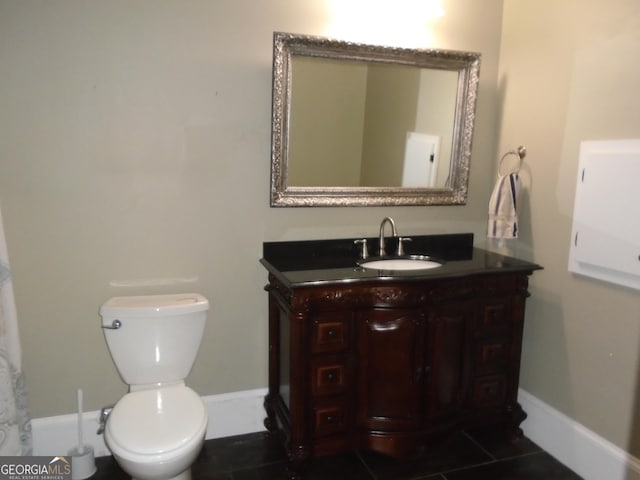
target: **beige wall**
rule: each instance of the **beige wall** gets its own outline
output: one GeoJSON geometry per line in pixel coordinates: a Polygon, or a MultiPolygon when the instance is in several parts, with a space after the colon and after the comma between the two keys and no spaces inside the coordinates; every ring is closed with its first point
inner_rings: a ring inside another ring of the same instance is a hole
{"type": "MultiPolygon", "coordinates": [[[[579,144],[583,140],[640,138],[640,3],[636,0],[539,0],[533,1],[505,0],[503,31],[499,81],[502,110],[499,147],[501,152],[523,143],[528,149],[523,174],[529,186],[529,195],[525,198],[523,223],[517,249],[546,268],[533,276],[526,326],[521,385],[528,391],[612,442],[640,457],[640,413],[638,405],[638,390],[640,326],[640,296],[637,291],[570,274],[567,269],[579,144]]],[[[637,203],[636,192],[629,192],[630,200],[637,203]]]]}
{"type": "Polygon", "coordinates": [[[446,186],[450,172],[450,162],[454,129],[456,109],[458,78],[458,72],[448,71],[425,70],[421,72],[420,86],[415,131],[440,136],[438,169],[434,185],[439,186],[446,186]]]}
{"type": "Polygon", "coordinates": [[[367,67],[362,64],[341,62],[313,57],[292,56],[291,63],[292,88],[291,93],[287,171],[287,186],[360,186],[360,177],[362,154],[363,118],[365,110],[367,67]]]}
{"type": "Polygon", "coordinates": [[[496,154],[498,105],[497,76],[502,0],[445,0],[446,17],[409,26],[402,22],[415,19],[411,11],[393,12],[409,2],[397,2],[398,8],[367,1],[367,8],[352,8],[358,17],[346,18],[345,5],[357,6],[357,1],[154,0],[93,2],[62,0],[0,1],[0,196],[13,272],[31,410],[35,418],[73,412],[76,388],[84,387],[87,410],[115,402],[126,391],[108,355],[99,325],[98,308],[109,296],[196,290],[211,300],[210,317],[200,354],[188,383],[203,395],[265,387],[267,375],[266,273],[258,263],[263,240],[358,237],[376,234],[381,218],[392,214],[402,234],[474,231],[482,237],[496,154]],[[406,45],[479,51],[483,57],[468,206],[450,207],[269,209],[269,177],[272,34],[275,30],[385,43],[392,37],[406,45]],[[126,286],[126,282],[160,281],[164,286],[126,286]],[[404,37],[417,27],[417,38],[404,37]],[[368,26],[376,35],[360,30],[368,26]]]}
{"type": "Polygon", "coordinates": [[[416,69],[403,66],[390,66],[373,64],[368,67],[366,104],[364,120],[363,151],[363,160],[361,174],[362,186],[401,186],[406,138],[407,133],[414,130],[417,111],[420,72],[416,69]]]}

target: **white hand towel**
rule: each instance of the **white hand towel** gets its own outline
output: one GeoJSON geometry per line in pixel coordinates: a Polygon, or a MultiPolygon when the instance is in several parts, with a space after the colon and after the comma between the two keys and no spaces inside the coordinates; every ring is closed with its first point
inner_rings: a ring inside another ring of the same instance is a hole
{"type": "Polygon", "coordinates": [[[518,237],[518,226],[517,199],[520,187],[519,182],[519,178],[517,173],[511,173],[511,174],[499,176],[491,196],[489,203],[489,212],[487,235],[490,238],[502,238],[506,239],[518,237]]]}

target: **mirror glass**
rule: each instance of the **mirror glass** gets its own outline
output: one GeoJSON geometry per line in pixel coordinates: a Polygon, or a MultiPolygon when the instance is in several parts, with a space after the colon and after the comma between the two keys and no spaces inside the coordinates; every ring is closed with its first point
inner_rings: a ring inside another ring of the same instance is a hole
{"type": "Polygon", "coordinates": [[[274,37],[271,206],[425,205],[464,204],[466,199],[480,55],[475,53],[437,50],[416,50],[358,44],[316,37],[277,33],[274,37]]]}

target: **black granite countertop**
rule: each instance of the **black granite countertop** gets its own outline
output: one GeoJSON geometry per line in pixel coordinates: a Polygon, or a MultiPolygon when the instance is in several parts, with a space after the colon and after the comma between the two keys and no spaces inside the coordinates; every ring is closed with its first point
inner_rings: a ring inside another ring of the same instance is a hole
{"type": "MultiPolygon", "coordinates": [[[[452,278],[470,275],[494,274],[500,272],[532,272],[543,267],[533,263],[473,247],[473,233],[411,236],[412,241],[405,244],[406,255],[418,254],[430,256],[442,262],[442,267],[426,270],[385,270],[365,269],[358,266],[359,250],[352,239],[318,240],[263,243],[263,257],[260,261],[267,270],[278,278],[285,287],[292,288],[323,284],[338,284],[348,282],[381,282],[397,280],[408,281],[443,278],[452,278]]],[[[370,259],[376,256],[378,245],[378,238],[367,238],[369,247],[370,259]]],[[[397,240],[387,237],[387,252],[396,252],[397,240]]]]}

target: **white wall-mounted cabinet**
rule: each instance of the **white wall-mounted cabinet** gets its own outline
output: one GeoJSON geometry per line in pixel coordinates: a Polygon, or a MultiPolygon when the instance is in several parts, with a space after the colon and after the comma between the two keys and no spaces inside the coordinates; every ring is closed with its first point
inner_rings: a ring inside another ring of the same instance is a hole
{"type": "Polygon", "coordinates": [[[640,201],[637,196],[640,183],[640,140],[616,140],[614,141],[585,141],[581,143],[569,261],[569,270],[576,273],[627,286],[640,290],[640,201]]]}

